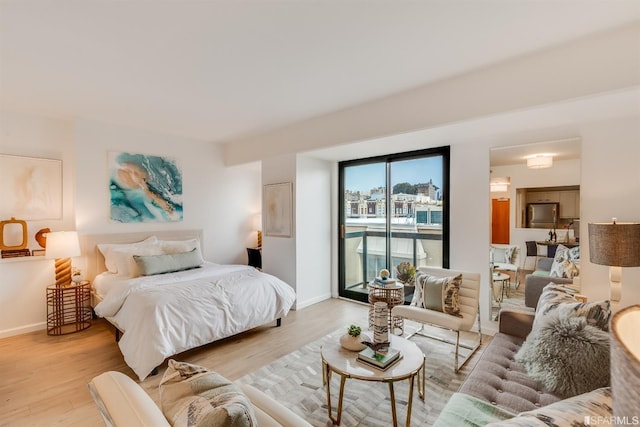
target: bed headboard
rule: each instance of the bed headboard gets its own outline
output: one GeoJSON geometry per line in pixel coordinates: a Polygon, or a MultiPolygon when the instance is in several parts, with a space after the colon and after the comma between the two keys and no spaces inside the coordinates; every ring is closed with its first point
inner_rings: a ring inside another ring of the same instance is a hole
{"type": "Polygon", "coordinates": [[[96,275],[106,271],[103,254],[97,249],[97,244],[102,243],[132,243],[141,241],[151,236],[155,236],[162,240],[184,240],[197,238],[200,242],[201,249],[203,246],[203,233],[201,229],[195,230],[175,230],[153,231],[122,233],[102,234],[81,234],[79,237],[82,255],[86,262],[84,278],[88,280],[92,281],[96,275]]]}

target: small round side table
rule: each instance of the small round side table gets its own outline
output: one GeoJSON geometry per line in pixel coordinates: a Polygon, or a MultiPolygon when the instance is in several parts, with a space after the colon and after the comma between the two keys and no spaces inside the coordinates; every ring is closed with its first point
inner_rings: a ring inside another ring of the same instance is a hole
{"type": "Polygon", "coordinates": [[[374,306],[376,302],[383,302],[387,303],[388,313],[388,325],[390,333],[395,333],[395,329],[399,329],[401,334],[403,333],[404,323],[404,319],[390,315],[393,307],[404,303],[404,285],[396,282],[392,279],[388,279],[387,283],[380,283],[375,280],[369,283],[369,294],[368,298],[369,304],[369,328],[372,329],[374,322],[374,306]]]}
{"type": "Polygon", "coordinates": [[[69,286],[60,287],[53,285],[47,287],[47,335],[63,335],[81,331],[91,326],[92,314],[90,303],[91,296],[90,289],[90,284],[87,280],[78,284],[72,282],[69,286]]]}

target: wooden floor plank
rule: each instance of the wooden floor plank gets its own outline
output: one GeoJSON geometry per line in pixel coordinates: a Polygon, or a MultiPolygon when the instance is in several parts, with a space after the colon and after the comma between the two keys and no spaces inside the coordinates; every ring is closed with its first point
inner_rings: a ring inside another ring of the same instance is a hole
{"type": "MultiPolygon", "coordinates": [[[[7,338],[0,339],[0,366],[1,370],[0,393],[0,426],[99,426],[103,423],[87,389],[87,383],[95,376],[106,371],[113,370],[122,372],[137,380],[136,375],[125,363],[114,339],[112,327],[102,320],[97,320],[89,329],[75,334],[60,336],[48,336],[44,330],[7,338]]],[[[209,367],[234,380],[267,364],[337,329],[356,323],[366,329],[367,323],[367,306],[338,299],[330,299],[297,311],[292,311],[278,328],[273,324],[260,327],[239,335],[180,354],[174,358],[209,367]]],[[[146,379],[141,385],[157,403],[159,398],[158,385],[166,366],[166,360],[158,375],[146,379]]]]}

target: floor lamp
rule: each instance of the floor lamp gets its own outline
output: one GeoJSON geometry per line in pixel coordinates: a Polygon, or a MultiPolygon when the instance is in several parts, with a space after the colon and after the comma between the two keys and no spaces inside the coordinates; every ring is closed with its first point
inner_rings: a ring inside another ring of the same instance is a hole
{"type": "Polygon", "coordinates": [[[614,311],[621,298],[622,282],[621,284],[622,267],[640,267],[640,223],[617,223],[615,217],[611,223],[588,223],[590,261],[596,264],[609,266],[610,292],[610,300],[614,311]]]}

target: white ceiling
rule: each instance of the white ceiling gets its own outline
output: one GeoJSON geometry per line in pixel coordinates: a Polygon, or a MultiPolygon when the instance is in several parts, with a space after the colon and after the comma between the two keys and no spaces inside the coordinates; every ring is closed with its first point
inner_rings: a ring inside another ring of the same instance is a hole
{"type": "Polygon", "coordinates": [[[640,20],[640,0],[435,0],[409,1],[288,0],[181,0],[82,0],[0,0],[0,107],[8,110],[70,118],[78,117],[143,128],[215,142],[229,142],[399,92],[403,90],[640,20]]]}

